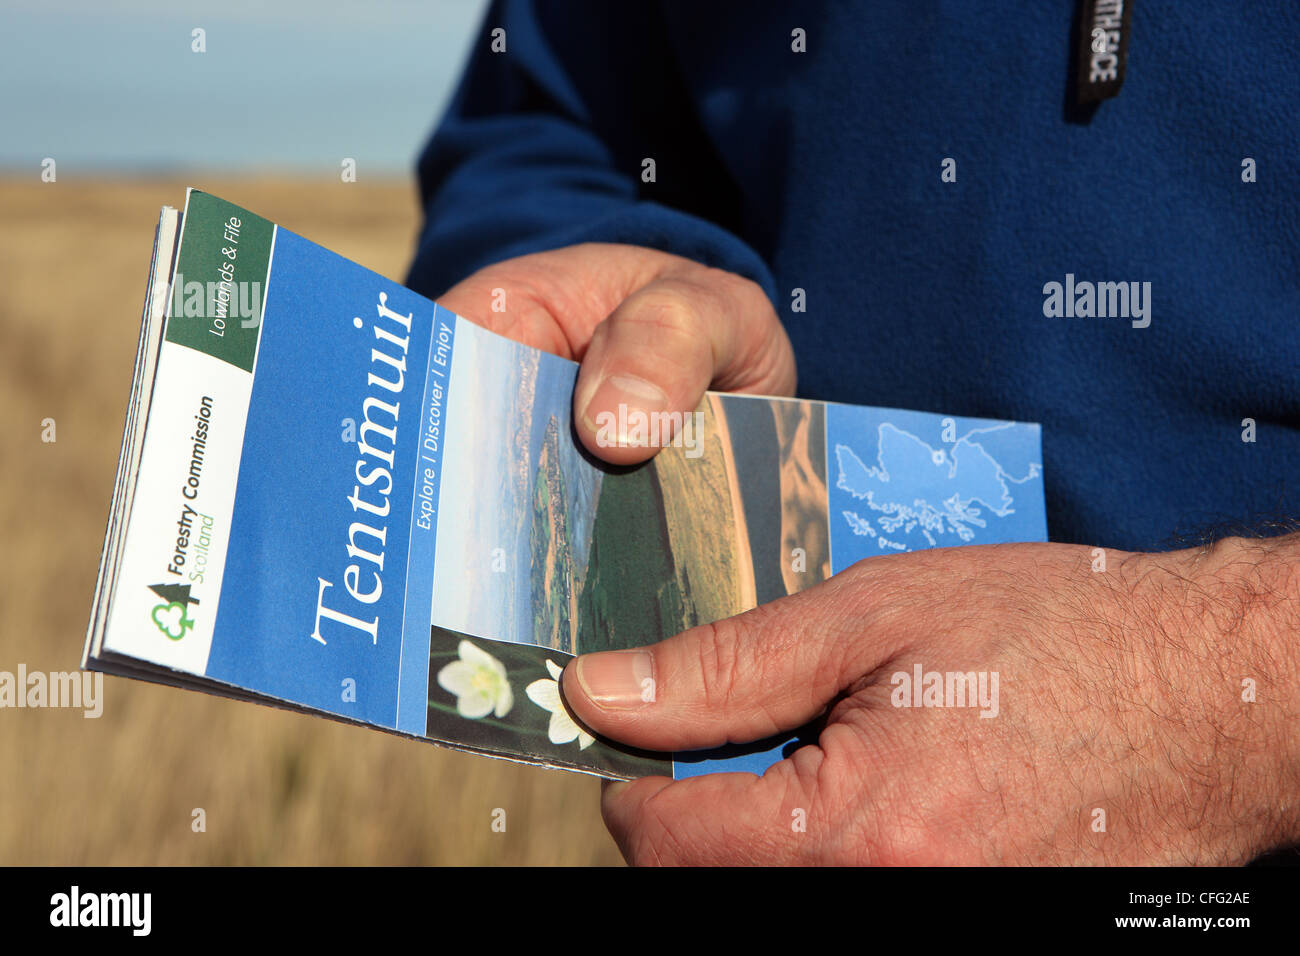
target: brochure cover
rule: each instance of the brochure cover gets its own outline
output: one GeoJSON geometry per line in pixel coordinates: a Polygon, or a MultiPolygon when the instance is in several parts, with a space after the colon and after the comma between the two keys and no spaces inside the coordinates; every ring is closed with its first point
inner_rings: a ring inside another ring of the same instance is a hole
{"type": "Polygon", "coordinates": [[[596,423],[603,429],[665,444],[651,461],[635,467],[606,466],[588,453],[573,433],[571,399],[578,365],[495,335],[388,280],[224,200],[190,189],[183,214],[165,208],[158,227],[123,445],[83,664],[89,668],[328,715],[474,752],[612,777],[766,769],[796,743],[793,736],[693,755],[644,753],[592,736],[569,715],[558,691],[559,672],[574,654],[648,644],[816,584],[864,557],[931,547],[1047,539],[1038,425],[808,401],[710,393],[693,414],[596,423]]]}

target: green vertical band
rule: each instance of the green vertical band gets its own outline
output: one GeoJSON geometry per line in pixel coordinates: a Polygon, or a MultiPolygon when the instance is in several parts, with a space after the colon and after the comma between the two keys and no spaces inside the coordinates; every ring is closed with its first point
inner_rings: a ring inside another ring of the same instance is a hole
{"type": "Polygon", "coordinates": [[[193,190],[188,199],[165,337],[167,341],[197,349],[251,373],[257,348],[274,228],[274,224],[216,197],[193,190]]]}

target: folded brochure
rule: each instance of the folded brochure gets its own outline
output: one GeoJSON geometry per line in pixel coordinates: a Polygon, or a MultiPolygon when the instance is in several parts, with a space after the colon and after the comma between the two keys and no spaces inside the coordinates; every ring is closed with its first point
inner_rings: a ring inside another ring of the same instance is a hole
{"type": "Polygon", "coordinates": [[[695,412],[674,417],[625,412],[596,422],[608,434],[664,444],[652,461],[636,467],[610,467],[592,457],[575,437],[571,411],[577,364],[495,335],[405,288],[222,199],[190,189],[183,214],[164,207],[157,230],[126,423],[83,667],[327,715],[473,752],[618,778],[741,770],[760,773],[800,743],[797,735],[690,754],[646,753],[592,735],[567,712],[556,681],[575,654],[644,645],[812,586],[864,557],[939,546],[1046,539],[1038,425],[802,400],[709,393],[695,412]]]}

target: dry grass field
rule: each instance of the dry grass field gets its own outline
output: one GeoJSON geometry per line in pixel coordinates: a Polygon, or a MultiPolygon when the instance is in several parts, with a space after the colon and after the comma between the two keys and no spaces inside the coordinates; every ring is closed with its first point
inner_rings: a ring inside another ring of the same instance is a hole
{"type": "MultiPolygon", "coordinates": [[[[464,755],[363,728],[124,679],[104,678],[104,715],[95,721],[74,710],[0,709],[0,864],[522,864],[619,864],[622,860],[599,820],[597,780],[464,755]],[[506,809],[506,833],[491,831],[493,809],[506,809]],[[206,812],[206,833],[190,828],[195,807],[206,812]]],[[[83,180],[61,168],[58,184],[0,179],[0,627],[0,671],[69,671],[79,663],[117,461],[154,225],[161,204],[182,205],[186,181],[83,180]],[[42,422],[55,419],[57,441],[42,442],[42,422]]],[[[413,186],[405,182],[343,184],[279,179],[208,180],[196,174],[189,183],[240,204],[379,272],[402,278],[418,220],[413,186]]]]}

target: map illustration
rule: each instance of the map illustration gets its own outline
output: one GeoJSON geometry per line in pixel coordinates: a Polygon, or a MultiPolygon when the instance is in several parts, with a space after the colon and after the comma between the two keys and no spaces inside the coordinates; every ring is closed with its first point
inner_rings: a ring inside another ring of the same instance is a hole
{"type": "Polygon", "coordinates": [[[883,409],[828,406],[827,441],[832,470],[829,494],[833,564],[836,571],[866,557],[929,548],[1043,539],[1046,535],[1043,501],[1040,430],[1035,424],[952,418],[883,409]]]}

